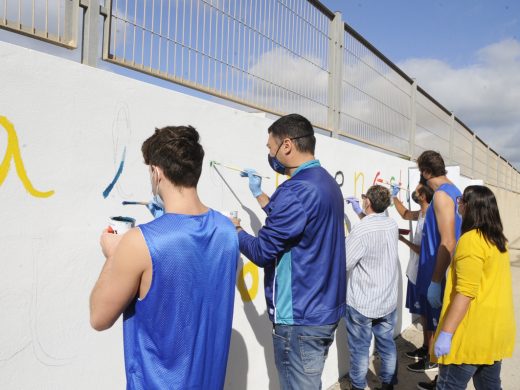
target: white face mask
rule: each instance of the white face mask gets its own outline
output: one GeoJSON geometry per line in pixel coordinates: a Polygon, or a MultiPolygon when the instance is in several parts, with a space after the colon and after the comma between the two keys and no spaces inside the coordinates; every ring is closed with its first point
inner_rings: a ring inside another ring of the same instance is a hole
{"type": "Polygon", "coordinates": [[[153,176],[155,173],[158,177],[158,173],[157,168],[153,168],[152,175],[152,185],[153,203],[154,203],[161,208],[164,209],[164,203],[161,197],[158,192],[159,188],[159,182],[157,179],[157,183],[154,192],[153,185],[153,176]]]}

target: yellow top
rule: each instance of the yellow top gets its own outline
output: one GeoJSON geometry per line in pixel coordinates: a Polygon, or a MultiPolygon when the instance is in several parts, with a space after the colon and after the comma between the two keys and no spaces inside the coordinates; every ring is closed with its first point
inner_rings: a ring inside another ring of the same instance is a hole
{"type": "MultiPolygon", "coordinates": [[[[448,274],[440,320],[435,337],[435,341],[443,325],[444,318],[448,307],[457,292],[473,299],[466,314],[453,335],[450,353],[436,360],[441,364],[491,364],[504,358],[512,356],[516,330],[512,297],[512,281],[509,256],[509,252],[501,253],[496,246],[489,244],[477,230],[471,230],[460,237],[452,264],[448,274]]],[[[431,354],[434,361],[436,356],[431,354]]]]}

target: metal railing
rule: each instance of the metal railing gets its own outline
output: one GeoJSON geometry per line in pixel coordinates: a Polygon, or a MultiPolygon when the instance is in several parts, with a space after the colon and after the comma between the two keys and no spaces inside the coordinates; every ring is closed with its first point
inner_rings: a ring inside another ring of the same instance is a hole
{"type": "Polygon", "coordinates": [[[79,0],[0,0],[0,27],[12,31],[40,39],[69,48],[77,48],[78,20],[79,0]]]}
{"type": "Polygon", "coordinates": [[[351,138],[413,160],[425,149],[435,149],[443,155],[448,164],[460,166],[462,175],[482,180],[489,184],[520,192],[520,172],[487,145],[463,123],[353,29],[342,21],[341,14],[331,12],[317,0],[0,0],[0,27],[72,48],[77,45],[79,9],[83,8],[82,62],[95,66],[101,41],[104,60],[180,84],[276,115],[297,112],[309,118],[314,126],[330,131],[333,136],[351,138]],[[100,14],[105,17],[102,41],[98,36],[100,14]]]}

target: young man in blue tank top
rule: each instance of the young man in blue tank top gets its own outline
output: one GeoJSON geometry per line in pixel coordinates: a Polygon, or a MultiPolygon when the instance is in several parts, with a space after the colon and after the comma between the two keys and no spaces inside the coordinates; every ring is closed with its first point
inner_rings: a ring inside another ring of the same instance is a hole
{"type": "MultiPolygon", "coordinates": [[[[447,173],[443,158],[438,152],[427,150],[418,157],[417,162],[421,177],[434,192],[433,200],[426,213],[422,236],[416,287],[420,298],[426,309],[427,328],[433,334],[438,324],[443,297],[446,273],[449,266],[458,240],[460,236],[461,218],[458,212],[457,196],[461,195],[460,190],[446,177],[447,173]]],[[[413,371],[422,372],[436,367],[429,362],[429,355],[423,360],[407,368],[413,371]]],[[[423,389],[434,388],[435,384],[420,383],[418,388],[423,389]]],[[[430,339],[430,349],[433,344],[430,339]]]]}
{"type": "Polygon", "coordinates": [[[127,389],[223,389],[230,341],[234,300],[236,269],[239,253],[235,228],[228,218],[204,205],[198,197],[197,184],[201,173],[204,152],[199,142],[199,135],[193,127],[178,126],[159,129],[143,143],[142,150],[145,162],[150,168],[152,191],[158,204],[164,208],[164,215],[129,231],[122,236],[105,232],[101,235],[101,244],[106,261],[90,297],[90,322],[97,331],[110,328],[123,312],[124,349],[127,389]]]}
{"type": "Polygon", "coordinates": [[[267,146],[269,150],[268,161],[274,171],[292,177],[279,186],[270,199],[261,189],[261,179],[250,169],[247,173],[250,190],[268,216],[265,223],[255,238],[241,228],[238,220],[234,219],[237,229],[241,252],[265,272],[264,285],[269,317],[273,323],[272,335],[276,365],[282,390],[289,389],[310,390],[321,389],[321,376],[329,348],[333,341],[338,322],[345,313],[346,289],[346,271],[344,219],[344,203],[340,188],[333,177],[322,167],[314,155],[316,141],[311,123],[301,115],[291,114],[280,118],[269,127],[267,146]]]}

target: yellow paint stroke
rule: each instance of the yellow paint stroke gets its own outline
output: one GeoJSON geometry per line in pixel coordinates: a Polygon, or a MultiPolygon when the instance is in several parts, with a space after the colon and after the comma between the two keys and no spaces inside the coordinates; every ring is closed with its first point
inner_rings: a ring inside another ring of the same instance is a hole
{"type": "Polygon", "coordinates": [[[7,147],[5,155],[0,167],[0,185],[3,183],[9,171],[11,160],[14,160],[16,171],[25,188],[32,196],[37,197],[44,198],[52,196],[55,192],[53,190],[44,192],[35,189],[28,178],[22,159],[19,147],[18,138],[13,124],[4,116],[0,116],[0,125],[7,131],[7,147]]]}
{"type": "Polygon", "coordinates": [[[354,196],[357,196],[357,184],[360,177],[362,179],[361,184],[361,194],[364,193],[364,178],[365,180],[364,173],[362,172],[354,172],[354,196]]]}
{"type": "Polygon", "coordinates": [[[241,297],[244,302],[249,302],[254,300],[258,292],[259,282],[259,273],[258,268],[253,262],[247,262],[242,268],[239,272],[237,280],[237,286],[240,293],[241,297]],[[252,286],[248,289],[245,282],[248,272],[251,276],[252,280],[252,286]]]}

